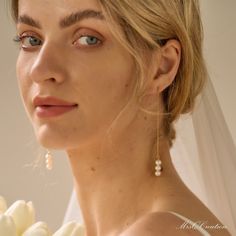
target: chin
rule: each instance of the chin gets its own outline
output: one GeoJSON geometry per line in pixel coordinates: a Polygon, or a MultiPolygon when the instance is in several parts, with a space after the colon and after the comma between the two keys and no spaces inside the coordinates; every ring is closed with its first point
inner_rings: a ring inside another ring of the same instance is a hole
{"type": "Polygon", "coordinates": [[[62,150],[66,149],[65,143],[64,145],[62,141],[61,143],[60,141],[56,139],[52,139],[48,137],[37,135],[36,137],[39,144],[46,149],[62,150]]]}
{"type": "Polygon", "coordinates": [[[77,134],[75,132],[73,136],[71,130],[64,130],[46,125],[42,125],[42,126],[35,128],[35,135],[37,140],[40,145],[46,149],[63,150],[75,149],[87,143],[85,137],[81,138],[82,137],[77,134]]]}
{"type": "Polygon", "coordinates": [[[46,149],[65,150],[74,149],[91,144],[91,142],[96,142],[96,140],[103,140],[103,133],[95,132],[94,131],[90,132],[87,130],[82,129],[78,128],[75,132],[75,129],[69,125],[68,126],[64,125],[64,126],[52,123],[46,123],[44,124],[34,124],[34,130],[36,138],[39,144],[46,149]]]}
{"type": "Polygon", "coordinates": [[[68,135],[66,135],[66,132],[62,133],[60,133],[58,129],[53,130],[46,126],[42,126],[39,128],[35,129],[35,135],[37,140],[40,145],[46,149],[50,149],[61,150],[67,149],[67,143],[70,143],[70,140],[68,140],[68,135]]]}

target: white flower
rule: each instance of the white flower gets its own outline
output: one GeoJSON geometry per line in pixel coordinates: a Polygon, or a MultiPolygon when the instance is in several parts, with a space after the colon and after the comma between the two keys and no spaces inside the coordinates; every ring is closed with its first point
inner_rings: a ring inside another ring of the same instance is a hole
{"type": "Polygon", "coordinates": [[[83,236],[85,235],[84,231],[84,227],[81,225],[77,223],[72,221],[73,222],[69,222],[61,227],[60,229],[53,234],[53,236],[83,236]]]}
{"type": "Polygon", "coordinates": [[[20,235],[29,227],[35,222],[35,211],[32,202],[30,202],[26,203],[26,202],[22,200],[17,200],[19,201],[14,202],[6,211],[4,214],[12,217],[13,220],[16,226],[17,234],[20,235]]]}
{"type": "Polygon", "coordinates": [[[45,222],[38,222],[34,224],[23,233],[22,236],[51,236],[51,234],[47,225],[45,222]]]}
{"type": "Polygon", "coordinates": [[[16,227],[14,222],[11,216],[8,216],[3,214],[1,215],[0,216],[0,235],[3,236],[17,236],[16,227]]]}
{"type": "MultiPolygon", "coordinates": [[[[39,222],[35,223],[35,211],[32,202],[27,203],[23,200],[19,200],[15,202],[7,209],[7,205],[5,199],[0,196],[0,236],[52,236],[51,232],[45,222],[39,222]]],[[[64,225],[57,231],[52,235],[55,236],[85,236],[85,230],[83,226],[73,221],[64,225]]]]}
{"type": "Polygon", "coordinates": [[[0,198],[0,214],[5,212],[7,208],[7,204],[5,200],[1,195],[0,198]]]}

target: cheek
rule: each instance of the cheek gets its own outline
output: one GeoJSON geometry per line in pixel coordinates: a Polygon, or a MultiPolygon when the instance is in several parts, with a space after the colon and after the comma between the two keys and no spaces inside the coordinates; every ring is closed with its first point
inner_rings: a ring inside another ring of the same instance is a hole
{"type": "Polygon", "coordinates": [[[79,62],[75,63],[76,59],[71,65],[70,71],[72,71],[73,84],[71,84],[72,92],[77,97],[80,104],[81,119],[81,123],[86,130],[86,133],[92,133],[99,130],[107,130],[107,129],[118,114],[129,101],[133,90],[135,80],[133,75],[134,69],[134,65],[133,61],[129,55],[124,55],[119,52],[115,52],[112,50],[104,54],[104,50],[101,55],[95,53],[93,57],[85,58],[80,58],[79,62]]]}
{"type": "Polygon", "coordinates": [[[128,98],[131,96],[131,93],[133,89],[135,81],[134,74],[134,66],[133,62],[130,58],[126,58],[120,57],[121,58],[117,58],[111,62],[107,62],[107,67],[102,71],[101,72],[101,77],[103,77],[107,81],[106,86],[100,88],[103,95],[109,95],[109,100],[105,100],[106,102],[117,103],[126,103],[128,98]]]}
{"type": "Polygon", "coordinates": [[[16,65],[16,73],[18,84],[18,85],[22,100],[26,109],[29,110],[29,103],[31,87],[31,80],[29,80],[27,75],[28,67],[28,63],[20,56],[19,55],[16,65]]]}
{"type": "Polygon", "coordinates": [[[92,65],[88,69],[83,71],[83,77],[88,79],[85,82],[87,89],[85,90],[90,92],[88,93],[94,94],[94,97],[101,98],[107,98],[111,100],[101,100],[105,102],[114,101],[119,101],[125,98],[124,96],[126,93],[129,94],[128,91],[134,81],[134,62],[130,55],[122,49],[118,48],[112,48],[112,50],[107,49],[107,51],[102,53],[101,55],[97,54],[90,62],[91,63],[87,62],[87,65],[92,65]]]}
{"type": "Polygon", "coordinates": [[[84,109],[88,110],[90,106],[94,109],[100,111],[112,105],[124,102],[131,93],[132,84],[134,81],[133,71],[134,73],[134,62],[129,53],[116,43],[110,43],[110,45],[100,49],[88,52],[81,52],[69,57],[69,62],[67,61],[70,68],[71,78],[73,78],[73,89],[75,89],[74,94],[78,94],[78,97],[81,101],[81,105],[84,105],[84,109]]]}
{"type": "Polygon", "coordinates": [[[101,65],[95,66],[90,71],[90,75],[87,76],[91,78],[90,83],[86,83],[86,88],[83,90],[87,92],[84,96],[86,100],[85,108],[87,113],[87,117],[91,117],[93,123],[100,124],[105,123],[110,124],[118,114],[130,100],[134,87],[135,79],[133,76],[133,65],[128,60],[124,61],[119,60],[113,63],[105,63],[101,65]]]}

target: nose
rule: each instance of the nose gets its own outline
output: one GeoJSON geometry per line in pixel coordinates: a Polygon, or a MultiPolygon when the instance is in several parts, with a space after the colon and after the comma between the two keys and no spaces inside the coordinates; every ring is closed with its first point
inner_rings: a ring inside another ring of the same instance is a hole
{"type": "Polygon", "coordinates": [[[37,83],[49,82],[56,83],[63,83],[66,77],[67,78],[68,77],[66,69],[66,64],[65,57],[63,57],[63,53],[60,49],[60,48],[48,43],[49,44],[44,44],[39,50],[38,52],[35,52],[35,57],[32,59],[33,61],[30,68],[29,72],[29,76],[32,80],[33,81],[37,83]]]}

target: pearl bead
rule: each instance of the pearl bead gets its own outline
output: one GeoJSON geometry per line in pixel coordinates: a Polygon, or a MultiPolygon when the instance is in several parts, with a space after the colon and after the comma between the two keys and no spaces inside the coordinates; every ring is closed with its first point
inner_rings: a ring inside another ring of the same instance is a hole
{"type": "Polygon", "coordinates": [[[155,174],[155,176],[160,176],[161,174],[161,172],[160,171],[156,171],[155,174]]]}
{"type": "Polygon", "coordinates": [[[46,153],[45,157],[46,161],[46,168],[49,170],[53,169],[52,168],[53,160],[52,159],[52,155],[50,153],[46,153]]]}
{"type": "Polygon", "coordinates": [[[160,165],[162,163],[161,160],[157,160],[154,162],[158,165],[160,165]]]}
{"type": "Polygon", "coordinates": [[[158,165],[159,166],[155,166],[155,170],[161,170],[162,168],[162,167],[158,165]]]}

